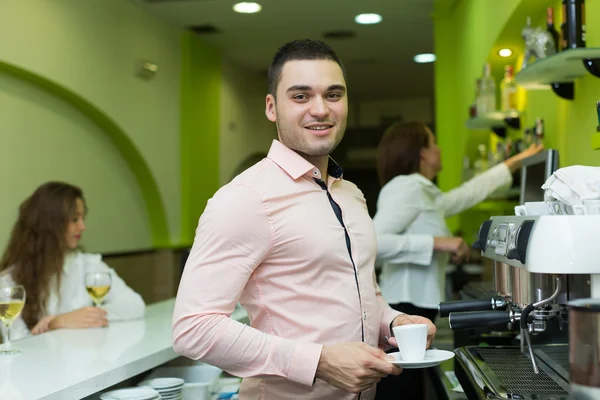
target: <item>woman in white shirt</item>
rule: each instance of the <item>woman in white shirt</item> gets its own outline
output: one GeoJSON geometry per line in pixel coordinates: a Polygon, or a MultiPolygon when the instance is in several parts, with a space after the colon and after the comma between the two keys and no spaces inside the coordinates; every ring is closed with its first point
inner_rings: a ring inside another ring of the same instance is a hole
{"type": "Polygon", "coordinates": [[[22,314],[12,323],[10,340],[17,340],[30,334],[38,334],[50,330],[65,328],[93,328],[107,326],[110,321],[134,319],[144,317],[145,305],[140,295],[136,293],[110,268],[102,261],[100,255],[83,253],[77,249],[85,228],[84,221],[87,210],[82,191],[77,187],[61,182],[49,182],[42,185],[20,205],[18,218],[13,228],[11,237],[0,263],[0,286],[23,285],[26,291],[26,301],[22,314]],[[84,278],[87,271],[110,273],[112,280],[111,288],[105,298],[102,307],[92,307],[92,301],[86,290],[84,278]]]}
{"type": "MultiPolygon", "coordinates": [[[[378,244],[378,260],[384,263],[379,280],[382,295],[394,309],[412,315],[420,315],[435,321],[438,303],[442,301],[446,267],[451,256],[455,264],[467,259],[470,249],[461,237],[452,237],[444,219],[459,213],[481,202],[498,189],[510,186],[512,182],[512,173],[521,167],[522,160],[541,151],[543,146],[535,145],[480,174],[457,188],[444,194],[432,181],[442,169],[440,153],[433,134],[425,124],[418,122],[393,124],[384,134],[378,148],[377,163],[378,173],[382,187],[377,204],[377,210],[374,220],[378,244]]],[[[378,399],[384,399],[385,390],[383,381],[378,390],[378,399]]],[[[418,377],[410,385],[418,392],[418,377]]],[[[407,379],[409,374],[405,371],[398,379],[407,379]]],[[[420,398],[419,394],[409,395],[405,398],[420,398]]]]}

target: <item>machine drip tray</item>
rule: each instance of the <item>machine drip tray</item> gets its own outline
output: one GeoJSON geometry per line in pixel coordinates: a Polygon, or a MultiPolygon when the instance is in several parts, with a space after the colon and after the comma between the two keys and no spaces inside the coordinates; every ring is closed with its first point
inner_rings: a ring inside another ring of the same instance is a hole
{"type": "Polygon", "coordinates": [[[477,395],[481,399],[565,400],[569,398],[569,378],[568,345],[546,345],[534,346],[534,352],[539,370],[539,374],[535,374],[528,354],[522,354],[519,347],[479,347],[473,346],[460,348],[455,351],[457,360],[477,395]]]}

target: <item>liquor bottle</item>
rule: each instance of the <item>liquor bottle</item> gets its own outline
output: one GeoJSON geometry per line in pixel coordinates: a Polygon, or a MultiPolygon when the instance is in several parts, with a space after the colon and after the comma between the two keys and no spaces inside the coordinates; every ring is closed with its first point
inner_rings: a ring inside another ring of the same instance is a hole
{"type": "Polygon", "coordinates": [[[547,10],[547,30],[553,38],[556,52],[558,52],[560,48],[559,43],[559,35],[555,28],[554,23],[554,11],[552,7],[548,7],[547,10]]]}
{"type": "Polygon", "coordinates": [[[568,0],[562,0],[562,22],[560,26],[561,32],[561,41],[560,50],[564,50],[568,48],[568,33],[567,8],[567,4],[568,0]]]}
{"type": "Polygon", "coordinates": [[[535,122],[535,144],[539,144],[543,143],[544,133],[544,123],[543,119],[539,118],[537,118],[535,122]]]}
{"type": "Polygon", "coordinates": [[[484,172],[488,169],[488,158],[485,144],[479,144],[478,147],[479,157],[475,160],[474,165],[474,175],[476,176],[484,172]]]}
{"type": "Polygon", "coordinates": [[[484,115],[485,113],[485,109],[484,98],[482,94],[481,85],[481,78],[478,78],[476,81],[475,108],[476,106],[476,115],[480,117],[484,115]]]}
{"type": "Polygon", "coordinates": [[[505,72],[504,79],[500,82],[501,96],[501,111],[506,112],[513,111],[517,111],[517,87],[516,83],[514,79],[513,71],[513,67],[508,64],[505,68],[505,72]]]}
{"type": "Polygon", "coordinates": [[[483,71],[483,77],[481,78],[480,89],[480,95],[482,98],[482,102],[484,113],[489,113],[497,111],[496,102],[496,83],[491,75],[491,67],[489,63],[485,63],[483,71]]]}
{"type": "Polygon", "coordinates": [[[585,36],[585,0],[566,0],[567,40],[567,44],[568,48],[577,48],[586,47],[585,36]]]}

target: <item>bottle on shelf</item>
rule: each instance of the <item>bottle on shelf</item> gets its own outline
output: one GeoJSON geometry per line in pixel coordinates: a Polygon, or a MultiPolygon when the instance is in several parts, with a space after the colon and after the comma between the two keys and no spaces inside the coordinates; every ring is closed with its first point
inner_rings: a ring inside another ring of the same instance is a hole
{"type": "Polygon", "coordinates": [[[563,5],[566,16],[566,26],[567,48],[577,48],[586,47],[585,6],[585,0],[563,0],[563,5]]]}
{"type": "Polygon", "coordinates": [[[505,68],[505,74],[503,79],[500,84],[501,94],[501,111],[506,112],[515,111],[517,110],[518,90],[514,77],[514,71],[512,66],[508,65],[505,68]]]}
{"type": "Polygon", "coordinates": [[[496,83],[491,74],[491,66],[489,63],[485,63],[483,71],[483,76],[481,79],[481,83],[480,94],[483,99],[482,102],[484,110],[484,113],[489,113],[497,111],[496,102],[496,83]]]}
{"type": "Polygon", "coordinates": [[[479,156],[478,158],[474,163],[474,174],[475,176],[480,174],[484,172],[488,169],[488,156],[486,152],[486,148],[485,144],[480,144],[478,147],[479,156]]]}
{"type": "Polygon", "coordinates": [[[542,118],[537,118],[535,122],[535,143],[540,145],[543,141],[544,135],[544,122],[542,118]]]}
{"type": "Polygon", "coordinates": [[[532,132],[530,128],[526,128],[524,132],[523,142],[522,143],[523,147],[522,147],[521,151],[527,148],[532,144],[533,144],[532,132]]]}
{"type": "Polygon", "coordinates": [[[547,10],[547,30],[553,38],[554,42],[555,51],[557,52],[560,50],[559,41],[559,35],[554,25],[554,11],[552,7],[548,7],[547,10]]]}
{"type": "Polygon", "coordinates": [[[505,144],[501,142],[498,142],[496,146],[496,150],[491,156],[490,165],[493,166],[505,160],[505,144]]]}
{"type": "Polygon", "coordinates": [[[568,0],[562,0],[562,22],[560,26],[561,32],[560,50],[565,50],[569,47],[568,44],[568,31],[567,8],[567,4],[568,0]]]}
{"type": "Polygon", "coordinates": [[[485,113],[485,109],[484,98],[482,94],[482,87],[481,80],[479,77],[476,81],[475,105],[476,111],[476,116],[481,116],[485,113]]]}
{"type": "Polygon", "coordinates": [[[511,157],[516,154],[516,147],[511,138],[507,137],[505,142],[504,153],[504,158],[505,160],[511,157]]]}

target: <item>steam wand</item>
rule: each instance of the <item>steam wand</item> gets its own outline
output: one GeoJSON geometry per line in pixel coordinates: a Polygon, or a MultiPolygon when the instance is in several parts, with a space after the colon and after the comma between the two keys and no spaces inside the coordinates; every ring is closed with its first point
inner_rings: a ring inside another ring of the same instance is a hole
{"type": "Polygon", "coordinates": [[[526,307],[523,311],[521,315],[520,322],[520,326],[522,335],[521,342],[521,351],[523,351],[523,338],[524,336],[527,345],[533,368],[535,374],[539,374],[539,370],[534,356],[529,333],[528,328],[527,322],[529,314],[535,309],[543,306],[553,301],[559,294],[561,290],[561,281],[560,277],[556,277],[555,280],[556,284],[556,288],[553,294],[549,297],[536,303],[531,304],[526,307]]]}

